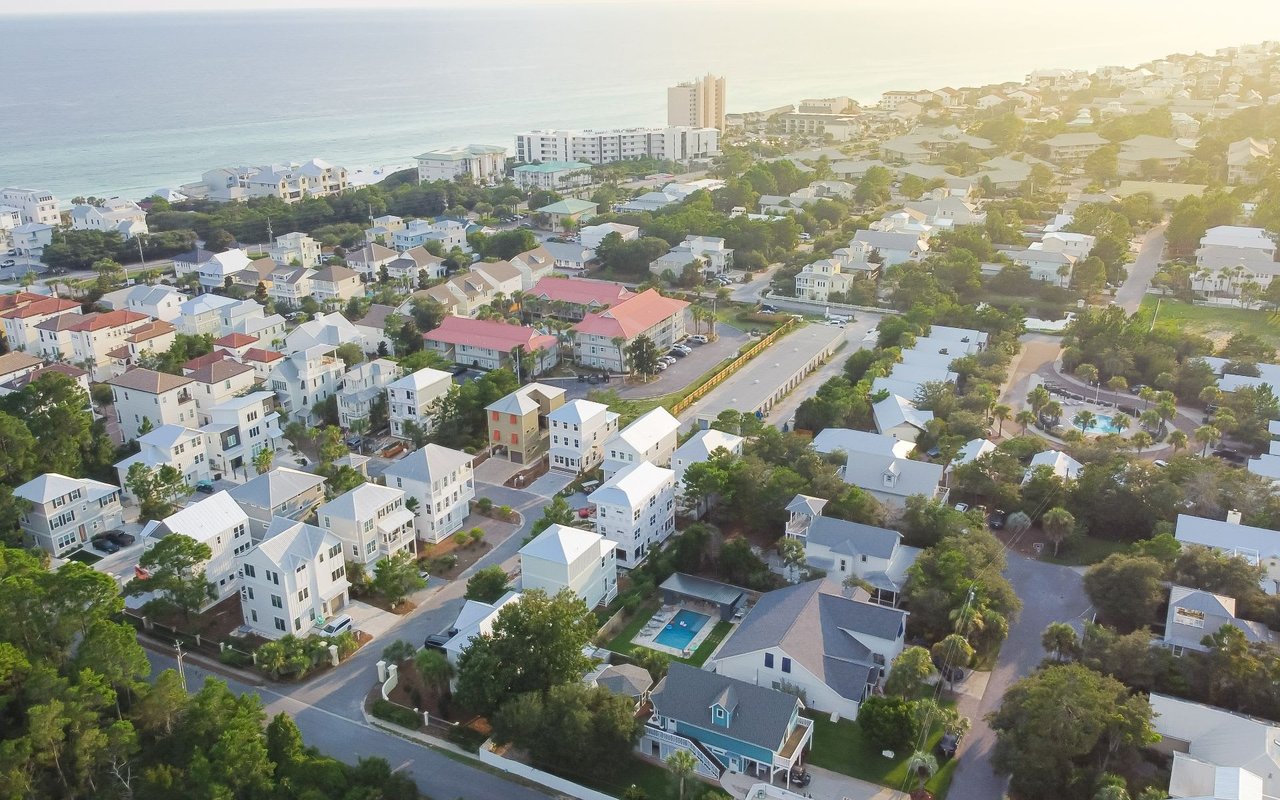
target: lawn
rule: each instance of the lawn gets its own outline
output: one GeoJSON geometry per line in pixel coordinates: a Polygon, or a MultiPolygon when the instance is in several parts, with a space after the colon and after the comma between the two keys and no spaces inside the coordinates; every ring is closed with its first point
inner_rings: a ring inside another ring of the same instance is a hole
{"type": "Polygon", "coordinates": [[[610,766],[607,778],[591,777],[575,775],[561,770],[548,770],[554,773],[582,785],[620,798],[627,788],[633,785],[641,789],[650,800],[660,800],[675,796],[676,786],[670,773],[664,768],[633,756],[610,766]]]}
{"type": "Polygon", "coordinates": [[[102,557],[95,554],[85,549],[80,549],[68,556],[68,560],[75,561],[91,565],[102,560],[102,557]]]}
{"type": "Polygon", "coordinates": [[[1101,561],[1111,554],[1128,550],[1131,545],[1127,543],[1087,536],[1070,539],[1061,545],[1057,557],[1053,553],[1052,545],[1046,544],[1039,560],[1051,563],[1069,566],[1091,565],[1101,561]]]}
{"type": "MultiPolygon", "coordinates": [[[[610,651],[629,656],[642,647],[633,643],[632,639],[637,635],[645,623],[658,609],[659,603],[655,600],[638,608],[635,616],[606,646],[610,651]]],[[[731,622],[719,621],[711,632],[689,658],[672,657],[673,660],[700,667],[704,664],[717,647],[727,636],[732,628],[731,622]]]]}
{"type": "Polygon", "coordinates": [[[1231,335],[1238,332],[1255,335],[1274,347],[1280,347],[1280,327],[1273,323],[1271,312],[1229,307],[1196,305],[1165,298],[1161,299],[1148,295],[1143,300],[1137,315],[1149,322],[1155,314],[1156,327],[1162,330],[1183,331],[1201,335],[1213,340],[1216,346],[1224,344],[1231,335]],[[1157,303],[1160,311],[1156,315],[1157,303]]]}
{"type": "MultiPolygon", "coordinates": [[[[914,788],[914,782],[906,786],[908,752],[902,752],[899,759],[887,759],[881,753],[881,749],[865,738],[862,728],[852,721],[844,720],[832,723],[826,715],[815,715],[812,749],[808,760],[813,765],[898,790],[914,788]]],[[[939,800],[944,798],[958,760],[952,759],[940,764],[939,772],[925,785],[939,800]]],[[[936,726],[926,741],[926,750],[933,753],[942,735],[941,726],[936,726]]]]}

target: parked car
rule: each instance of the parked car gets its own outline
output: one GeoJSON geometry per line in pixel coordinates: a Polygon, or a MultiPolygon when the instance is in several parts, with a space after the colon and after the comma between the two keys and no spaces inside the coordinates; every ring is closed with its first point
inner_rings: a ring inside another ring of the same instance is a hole
{"type": "Polygon", "coordinates": [[[664,371],[670,366],[669,362],[663,361],[658,361],[655,365],[656,371],[664,371]]]}
{"type": "Polygon", "coordinates": [[[765,313],[778,313],[778,308],[770,304],[762,304],[760,310],[765,313]]]}
{"type": "Polygon", "coordinates": [[[1168,462],[1164,460],[1158,459],[1152,462],[1153,466],[1162,469],[1168,467],[1168,462]]]}
{"type": "Polygon", "coordinates": [[[1007,515],[1005,511],[997,509],[988,516],[988,525],[993,530],[999,530],[1004,528],[1007,519],[1007,515]]]}
{"type": "Polygon", "coordinates": [[[208,480],[200,480],[195,485],[195,491],[200,493],[209,494],[213,494],[215,490],[212,482],[208,480]]]}
{"type": "Polygon", "coordinates": [[[359,448],[362,444],[362,437],[358,435],[349,435],[344,440],[346,445],[350,448],[359,448]]]}
{"type": "Polygon", "coordinates": [[[961,512],[968,512],[969,508],[968,504],[960,502],[962,503],[956,503],[954,507],[955,510],[961,512]]]}
{"type": "Polygon", "coordinates": [[[937,746],[939,756],[945,759],[950,759],[954,756],[958,747],[959,738],[956,734],[946,733],[940,740],[937,746]]]}
{"type": "Polygon", "coordinates": [[[113,554],[121,550],[120,546],[101,533],[92,539],[92,544],[95,549],[107,554],[113,554]]]}
{"type": "Polygon", "coordinates": [[[685,358],[689,354],[682,349],[673,348],[668,354],[677,358],[685,358]]]}
{"type": "Polygon", "coordinates": [[[675,344],[672,349],[675,351],[681,352],[687,355],[692,354],[692,349],[686,345],[680,344],[675,344]]]}
{"type": "Polygon", "coordinates": [[[136,537],[119,529],[111,529],[100,535],[113,542],[121,547],[125,547],[135,543],[136,537]]]}
{"type": "Polygon", "coordinates": [[[688,337],[687,341],[694,344],[705,344],[709,342],[709,338],[707,336],[698,334],[688,337]]]}
{"type": "Polygon", "coordinates": [[[451,628],[445,631],[427,636],[423,646],[428,649],[443,650],[446,643],[457,634],[459,629],[451,628]]]}
{"type": "Polygon", "coordinates": [[[11,267],[16,265],[16,261],[13,259],[6,259],[0,266],[11,267]]]}

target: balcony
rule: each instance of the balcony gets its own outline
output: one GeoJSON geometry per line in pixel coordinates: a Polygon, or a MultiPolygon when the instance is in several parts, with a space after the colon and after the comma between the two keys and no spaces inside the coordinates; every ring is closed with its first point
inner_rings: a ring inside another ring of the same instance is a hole
{"type": "Polygon", "coordinates": [[[182,404],[194,402],[194,398],[189,391],[184,390],[177,395],[177,403],[182,404]]]}

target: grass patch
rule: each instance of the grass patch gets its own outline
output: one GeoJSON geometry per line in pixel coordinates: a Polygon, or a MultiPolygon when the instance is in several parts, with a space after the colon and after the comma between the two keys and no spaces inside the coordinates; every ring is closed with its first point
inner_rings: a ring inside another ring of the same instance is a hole
{"type": "Polygon", "coordinates": [[[731,622],[721,621],[716,624],[713,630],[697,649],[689,659],[678,659],[693,666],[701,667],[720,644],[727,636],[732,628],[731,622]]]}
{"type": "Polygon", "coordinates": [[[67,557],[69,561],[75,561],[90,565],[101,561],[102,557],[95,554],[85,549],[81,549],[74,552],[67,557]]]}
{"type": "MultiPolygon", "coordinates": [[[[582,785],[620,798],[626,790],[633,785],[641,789],[647,797],[656,800],[675,796],[675,784],[670,772],[657,765],[632,756],[610,766],[608,778],[576,775],[563,770],[541,767],[547,771],[582,785]]],[[[695,783],[697,778],[691,778],[686,784],[695,783]]],[[[685,795],[690,794],[688,786],[685,795]]]]}
{"type": "Polygon", "coordinates": [[[1061,545],[1057,557],[1053,553],[1052,547],[1047,543],[1039,559],[1051,563],[1067,566],[1083,566],[1098,563],[1113,553],[1127,551],[1131,544],[1087,536],[1070,538],[1061,545]]]}
{"type": "Polygon", "coordinates": [[[1162,330],[1186,332],[1204,336],[1214,341],[1215,346],[1222,346],[1233,333],[1244,333],[1256,336],[1274,347],[1280,348],[1280,328],[1272,323],[1270,312],[1242,308],[1196,305],[1166,298],[1161,299],[1149,295],[1144,298],[1137,314],[1149,324],[1154,315],[1156,328],[1162,330]],[[1157,303],[1160,310],[1156,314],[1157,303]]]}
{"type": "MultiPolygon", "coordinates": [[[[897,790],[903,789],[908,777],[907,764],[910,752],[900,752],[895,759],[885,758],[881,753],[881,748],[867,739],[861,727],[855,722],[847,720],[832,722],[825,714],[812,717],[814,721],[813,743],[809,761],[816,766],[897,790]]],[[[939,772],[925,785],[937,798],[942,798],[951,781],[957,759],[952,759],[940,766],[939,772]]],[[[926,740],[926,751],[933,753],[943,733],[941,725],[936,725],[926,740]]],[[[905,788],[914,789],[914,779],[905,788]]]]}
{"type": "Polygon", "coordinates": [[[656,598],[654,600],[642,604],[638,606],[633,617],[606,646],[610,651],[629,656],[636,647],[632,640],[639,632],[658,609],[660,605],[656,598]]]}

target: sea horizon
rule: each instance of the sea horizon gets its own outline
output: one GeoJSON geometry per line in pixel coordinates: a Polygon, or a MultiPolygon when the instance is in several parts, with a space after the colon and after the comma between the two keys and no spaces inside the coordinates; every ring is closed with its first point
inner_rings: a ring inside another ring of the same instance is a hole
{"type": "Polygon", "coordinates": [[[1190,25],[1194,5],[1168,3],[1159,26],[1149,20],[1157,6],[1142,1],[1117,8],[1100,0],[1084,0],[1067,12],[1032,6],[1017,18],[976,19],[967,11],[933,1],[912,12],[926,19],[913,30],[890,0],[844,3],[738,4],[719,2],[497,4],[461,7],[238,11],[208,12],[6,15],[0,57],[12,90],[0,95],[0,140],[7,144],[0,184],[48,189],[65,201],[76,195],[143,197],[162,187],[177,187],[218,166],[302,161],[315,156],[349,168],[411,165],[418,152],[456,144],[485,143],[512,148],[515,132],[529,129],[663,125],[667,86],[711,71],[726,77],[729,112],[759,110],[814,97],[845,95],[872,105],[885,90],[972,86],[1020,80],[1034,68],[1133,65],[1174,53],[1207,52],[1272,38],[1258,31],[1280,30],[1280,9],[1252,0],[1224,0],[1215,19],[1190,25]],[[1080,30],[1080,23],[1105,12],[1112,24],[1076,38],[1025,34],[1031,28],[1080,30]],[[974,42],[998,43],[1000,59],[974,42]]]}

